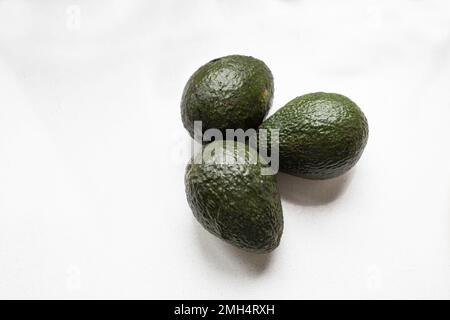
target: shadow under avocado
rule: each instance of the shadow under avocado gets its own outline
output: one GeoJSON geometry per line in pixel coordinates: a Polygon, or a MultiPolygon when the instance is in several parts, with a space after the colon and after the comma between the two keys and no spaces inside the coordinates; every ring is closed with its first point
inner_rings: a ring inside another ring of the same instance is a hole
{"type": "Polygon", "coordinates": [[[265,254],[258,254],[244,251],[229,244],[211,234],[205,230],[195,221],[192,223],[195,224],[194,228],[197,233],[196,237],[200,245],[201,251],[216,268],[231,273],[241,274],[243,273],[255,277],[261,275],[268,267],[272,259],[273,253],[265,254]]]}
{"type": "Polygon", "coordinates": [[[353,170],[352,170],[336,178],[325,180],[313,180],[305,179],[279,172],[277,176],[279,191],[282,199],[295,204],[306,206],[318,206],[327,204],[337,199],[345,190],[348,186],[353,176],[353,170]]]}
{"type": "MultiPolygon", "coordinates": [[[[233,246],[216,237],[205,230],[198,222],[193,219],[193,227],[196,233],[196,239],[199,243],[201,253],[205,255],[207,259],[216,269],[232,274],[245,274],[252,277],[258,277],[268,270],[271,263],[279,248],[268,254],[258,254],[244,251],[233,246]]],[[[298,205],[309,206],[318,206],[327,204],[337,199],[345,190],[352,179],[354,170],[352,170],[339,177],[326,180],[309,180],[278,172],[277,176],[279,191],[282,199],[298,205]]]]}

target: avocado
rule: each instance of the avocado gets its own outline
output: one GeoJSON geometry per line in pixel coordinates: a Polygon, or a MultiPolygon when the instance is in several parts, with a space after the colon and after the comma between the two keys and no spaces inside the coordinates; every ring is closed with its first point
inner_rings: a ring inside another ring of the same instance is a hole
{"type": "Polygon", "coordinates": [[[225,135],[225,129],[242,129],[257,128],[263,120],[271,106],[273,97],[274,89],[273,77],[271,72],[264,62],[249,56],[231,55],[213,60],[202,66],[190,77],[183,91],[181,102],[181,113],[184,126],[192,137],[194,137],[194,121],[202,121],[202,133],[208,129],[218,129],[225,135]]]}
{"type": "Polygon", "coordinates": [[[275,175],[261,174],[262,169],[270,169],[266,162],[257,154],[256,150],[241,142],[217,140],[205,146],[202,151],[197,154],[187,166],[185,176],[186,193],[188,202],[196,219],[209,232],[229,243],[239,248],[256,253],[267,253],[275,249],[279,244],[283,229],[283,220],[282,209],[275,175]]]}
{"type": "MultiPolygon", "coordinates": [[[[305,95],[295,98],[263,122],[259,129],[279,129],[279,155],[280,171],[297,176],[310,179],[326,179],[336,177],[344,173],[354,166],[361,156],[366,145],[369,131],[367,119],[359,107],[347,97],[339,94],[318,92],[305,95]]],[[[270,139],[270,132],[266,132],[269,139],[270,139]]]]}

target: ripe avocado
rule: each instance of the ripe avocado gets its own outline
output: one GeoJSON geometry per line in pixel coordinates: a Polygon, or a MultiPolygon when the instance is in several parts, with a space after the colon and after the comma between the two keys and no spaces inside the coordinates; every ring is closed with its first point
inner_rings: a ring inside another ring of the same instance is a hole
{"type": "MultiPolygon", "coordinates": [[[[352,101],[343,95],[319,92],[308,94],[295,98],[262,123],[259,129],[279,129],[279,140],[280,170],[286,173],[310,179],[326,179],[336,177],[344,173],[354,166],[362,154],[368,139],[368,122],[360,108],[352,101]]],[[[270,139],[270,131],[267,135],[270,139]]]]}
{"type": "Polygon", "coordinates": [[[211,128],[219,129],[225,136],[225,129],[243,129],[256,128],[260,125],[271,106],[274,92],[273,75],[264,62],[253,57],[238,55],[231,55],[213,60],[202,66],[190,77],[183,91],[181,103],[181,112],[183,124],[193,138],[194,136],[194,121],[202,121],[203,132],[211,128]]]}
{"type": "Polygon", "coordinates": [[[261,168],[270,168],[265,161],[257,154],[256,150],[243,143],[231,141],[215,141],[203,147],[203,151],[196,155],[193,160],[187,166],[185,176],[185,183],[187,199],[195,217],[206,230],[218,237],[235,246],[248,251],[259,253],[267,253],[275,249],[279,244],[283,229],[283,219],[281,203],[275,175],[261,175],[261,168]]]}

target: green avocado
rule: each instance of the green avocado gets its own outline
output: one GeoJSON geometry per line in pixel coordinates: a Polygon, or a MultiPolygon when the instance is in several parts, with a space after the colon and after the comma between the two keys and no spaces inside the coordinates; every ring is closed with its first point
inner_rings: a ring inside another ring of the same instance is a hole
{"type": "MultiPolygon", "coordinates": [[[[340,94],[319,92],[308,94],[295,98],[262,123],[259,129],[279,129],[279,156],[280,170],[285,173],[310,179],[326,179],[336,177],[344,173],[354,166],[361,156],[367,142],[369,132],[367,119],[359,107],[348,98],[340,94]]],[[[270,131],[268,135],[270,140],[270,131]]]]}
{"type": "Polygon", "coordinates": [[[273,173],[265,161],[257,154],[256,150],[243,143],[236,142],[231,141],[216,141],[204,146],[202,151],[187,165],[185,176],[185,183],[187,199],[194,216],[205,229],[216,236],[237,247],[249,251],[259,253],[267,253],[275,249],[279,244],[283,229],[283,219],[281,203],[275,175],[267,173],[273,173]],[[262,169],[266,169],[266,174],[262,174],[262,169]]]}
{"type": "Polygon", "coordinates": [[[210,61],[198,69],[189,79],[184,89],[181,102],[181,113],[184,126],[193,138],[194,136],[194,121],[202,121],[202,133],[208,129],[214,128],[220,130],[224,136],[226,129],[242,129],[257,128],[263,120],[271,106],[273,97],[274,89],[273,77],[271,72],[264,62],[250,56],[230,55],[210,61]]]}

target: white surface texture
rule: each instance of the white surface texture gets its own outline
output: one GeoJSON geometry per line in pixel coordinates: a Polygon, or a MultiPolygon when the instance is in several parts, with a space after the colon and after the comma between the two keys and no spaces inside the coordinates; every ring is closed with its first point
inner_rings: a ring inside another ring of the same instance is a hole
{"type": "Polygon", "coordinates": [[[233,298],[237,299],[394,298],[450,298],[450,1],[366,1],[258,0],[122,1],[92,0],[52,1],[0,0],[0,298],[233,298]],[[208,234],[194,219],[186,201],[184,189],[184,167],[190,157],[190,139],[181,122],[179,103],[184,84],[195,70],[210,59],[230,54],[252,55],[266,62],[275,77],[275,96],[271,114],[294,97],[314,91],[342,92],[360,105],[370,122],[370,139],[362,158],[352,172],[331,181],[309,181],[281,174],[278,178],[284,211],[285,227],[281,245],[272,255],[261,256],[240,252],[208,234]]]}

